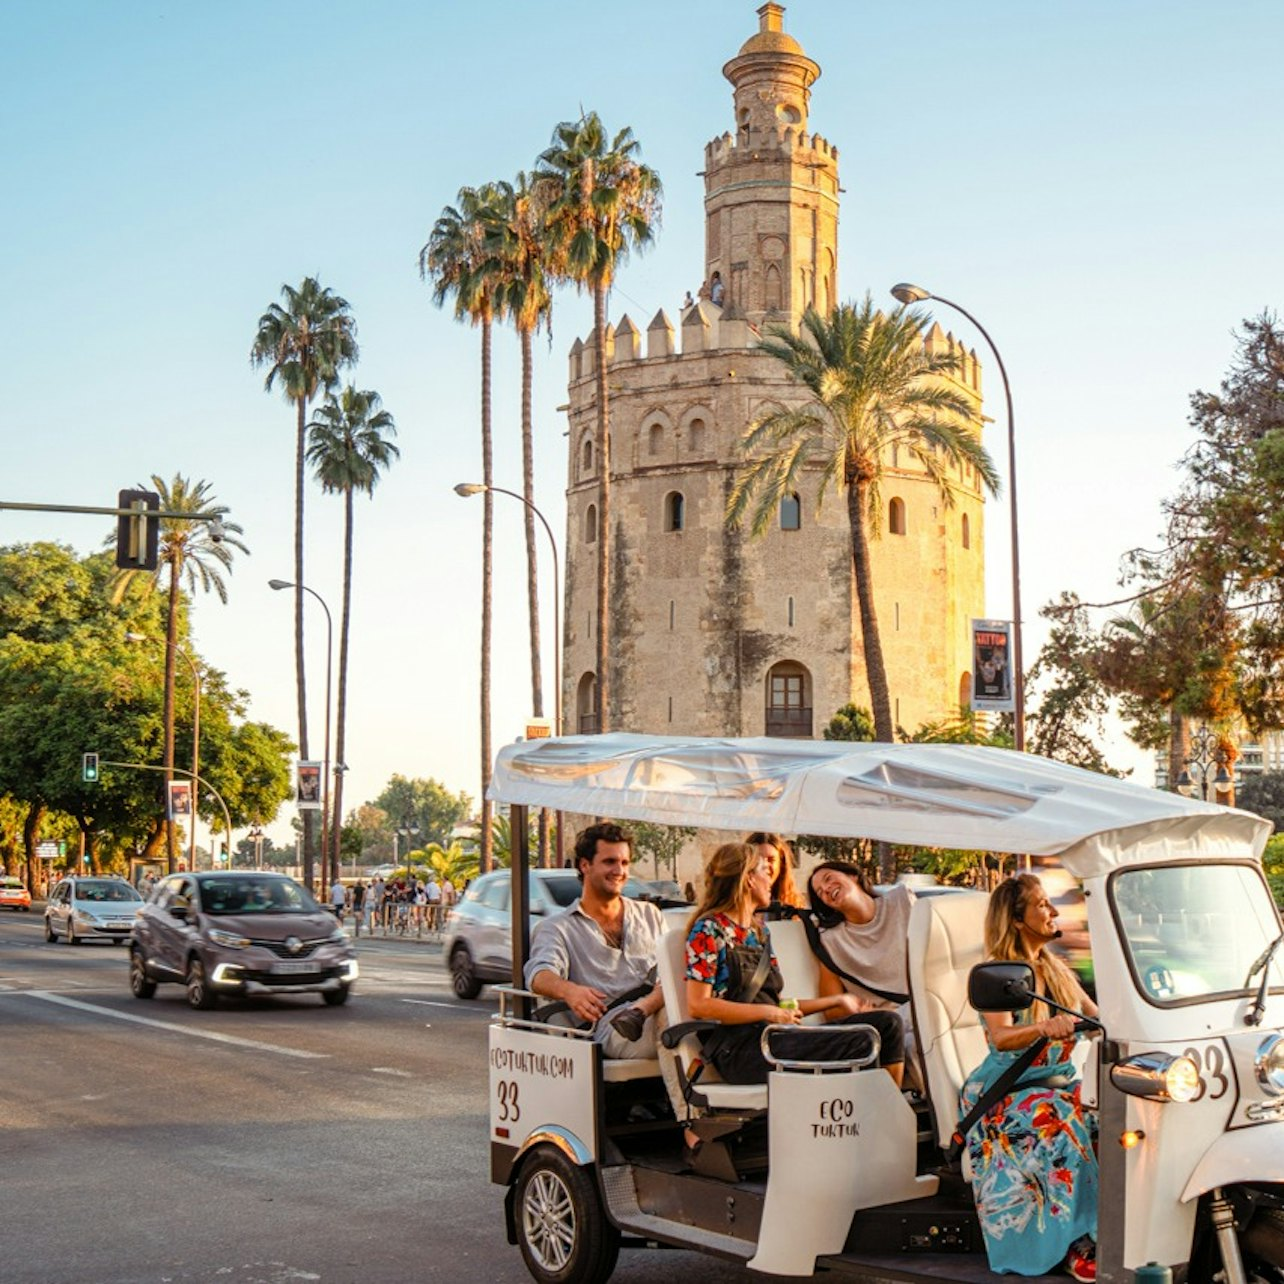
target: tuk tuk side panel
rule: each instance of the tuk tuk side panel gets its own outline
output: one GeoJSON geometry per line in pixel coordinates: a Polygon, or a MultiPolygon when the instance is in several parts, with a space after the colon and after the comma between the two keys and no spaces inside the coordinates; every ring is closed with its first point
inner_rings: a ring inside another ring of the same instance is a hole
{"type": "Polygon", "coordinates": [[[769,1177],[756,1255],[749,1261],[750,1268],[770,1274],[812,1275],[817,1257],[842,1252],[856,1210],[934,1195],[938,1184],[936,1176],[916,1176],[916,1119],[888,1074],[876,1068],[856,1072],[824,1075],[774,1072],[769,1075],[769,1177]]]}
{"type": "Polygon", "coordinates": [[[597,1161],[596,1111],[599,1049],[589,1040],[551,1035],[495,1022],[489,1029],[489,1139],[493,1149],[500,1147],[515,1158],[534,1135],[551,1129],[566,1142],[569,1156],[581,1164],[597,1161]]]}

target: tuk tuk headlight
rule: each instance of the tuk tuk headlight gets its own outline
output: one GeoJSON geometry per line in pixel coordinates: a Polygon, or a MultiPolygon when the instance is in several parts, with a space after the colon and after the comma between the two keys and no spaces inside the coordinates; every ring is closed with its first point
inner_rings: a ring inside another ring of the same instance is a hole
{"type": "Polygon", "coordinates": [[[1116,1088],[1126,1093],[1162,1101],[1189,1102],[1199,1095],[1200,1084],[1198,1068],[1189,1057],[1153,1052],[1135,1055],[1111,1067],[1111,1081],[1116,1088]]]}
{"type": "Polygon", "coordinates": [[[1267,1036],[1259,1045],[1255,1056],[1254,1067],[1259,1084],[1266,1093],[1272,1096],[1284,1095],[1284,1035],[1275,1033],[1267,1036]]]}

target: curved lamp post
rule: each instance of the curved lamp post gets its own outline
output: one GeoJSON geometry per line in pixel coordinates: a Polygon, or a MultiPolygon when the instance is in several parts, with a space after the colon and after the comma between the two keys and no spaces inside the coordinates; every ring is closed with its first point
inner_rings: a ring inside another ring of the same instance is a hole
{"type": "MultiPolygon", "coordinates": [[[[330,610],[322,596],[305,584],[297,586],[318,601],[325,613],[327,624],[327,651],[326,674],[325,718],[323,757],[322,800],[322,828],[321,897],[325,896],[331,857],[329,839],[329,811],[331,711],[332,630],[332,619],[330,610]]],[[[295,582],[273,579],[268,582],[271,589],[278,591],[296,587],[295,582]]]]}
{"type": "MultiPolygon", "coordinates": [[[[453,489],[459,497],[469,497],[489,491],[510,496],[526,506],[540,521],[548,537],[552,559],[554,604],[553,633],[554,655],[554,735],[563,735],[560,624],[561,605],[558,549],[551,527],[538,507],[518,492],[492,485],[488,486],[482,483],[459,483],[453,489]]],[[[555,857],[558,867],[562,867],[564,847],[562,813],[558,811],[556,824],[555,857]]]]}
{"type": "Polygon", "coordinates": [[[1176,783],[1178,792],[1196,791],[1201,800],[1208,801],[1211,791],[1214,801],[1218,801],[1218,793],[1224,796],[1232,792],[1233,779],[1227,769],[1227,758],[1219,736],[1202,724],[1192,737],[1188,756],[1184,759],[1183,768],[1176,783]],[[1191,775],[1191,767],[1195,768],[1196,778],[1191,775]]]}
{"type": "MultiPolygon", "coordinates": [[[[199,779],[200,711],[202,690],[200,674],[190,652],[179,644],[173,644],[176,654],[182,656],[189,666],[194,685],[192,776],[194,783],[199,779]]],[[[196,870],[196,828],[197,808],[194,800],[189,847],[189,862],[192,870],[196,870]]],[[[124,635],[127,641],[135,643],[147,642],[166,647],[170,645],[167,639],[160,639],[136,632],[128,632],[124,635]]],[[[213,857],[213,840],[211,836],[211,866],[215,864],[213,857]]],[[[229,830],[228,836],[230,864],[230,843],[231,835],[229,830]]]]}
{"type": "Polygon", "coordinates": [[[1014,413],[1009,381],[1001,355],[989,334],[976,318],[960,305],[913,284],[902,282],[891,288],[891,295],[905,305],[932,300],[954,309],[970,321],[982,335],[994,356],[1003,382],[1008,420],[1008,452],[1012,582],[1014,697],[1014,730],[1015,748],[1020,752],[1025,750],[1025,703],[1020,586],[1020,574],[1014,413]]]}

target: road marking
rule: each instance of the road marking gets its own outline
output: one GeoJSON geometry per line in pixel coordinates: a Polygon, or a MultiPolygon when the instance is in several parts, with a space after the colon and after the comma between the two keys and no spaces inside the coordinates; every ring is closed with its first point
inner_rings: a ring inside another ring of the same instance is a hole
{"type": "Polygon", "coordinates": [[[411,1073],[403,1070],[387,1067],[372,1067],[372,1072],[399,1077],[403,1077],[407,1078],[412,1077],[411,1073]]]}
{"type": "Polygon", "coordinates": [[[231,1045],[265,1051],[302,1059],[328,1059],[328,1055],[305,1050],[288,1048],[264,1042],[184,1026],[111,1009],[69,998],[46,991],[30,990],[22,993],[30,997],[88,1012],[96,1015],[105,1016],[146,1026],[231,1045]]]}
{"type": "Polygon", "coordinates": [[[437,1007],[468,1014],[484,1016],[488,1018],[493,1014],[488,1011],[479,1011],[475,1009],[466,1008],[458,1004],[438,1002],[434,1001],[406,998],[399,1000],[411,1004],[437,1007]]]}

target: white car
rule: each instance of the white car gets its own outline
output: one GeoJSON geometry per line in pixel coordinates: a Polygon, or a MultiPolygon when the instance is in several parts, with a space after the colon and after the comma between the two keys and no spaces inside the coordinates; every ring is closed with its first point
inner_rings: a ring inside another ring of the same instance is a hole
{"type": "Polygon", "coordinates": [[[123,944],[128,940],[143,899],[134,887],[124,879],[110,876],[72,876],[62,880],[49,895],[44,914],[45,940],[51,942],[61,939],[72,946],[87,939],[110,940],[123,944]]]}

